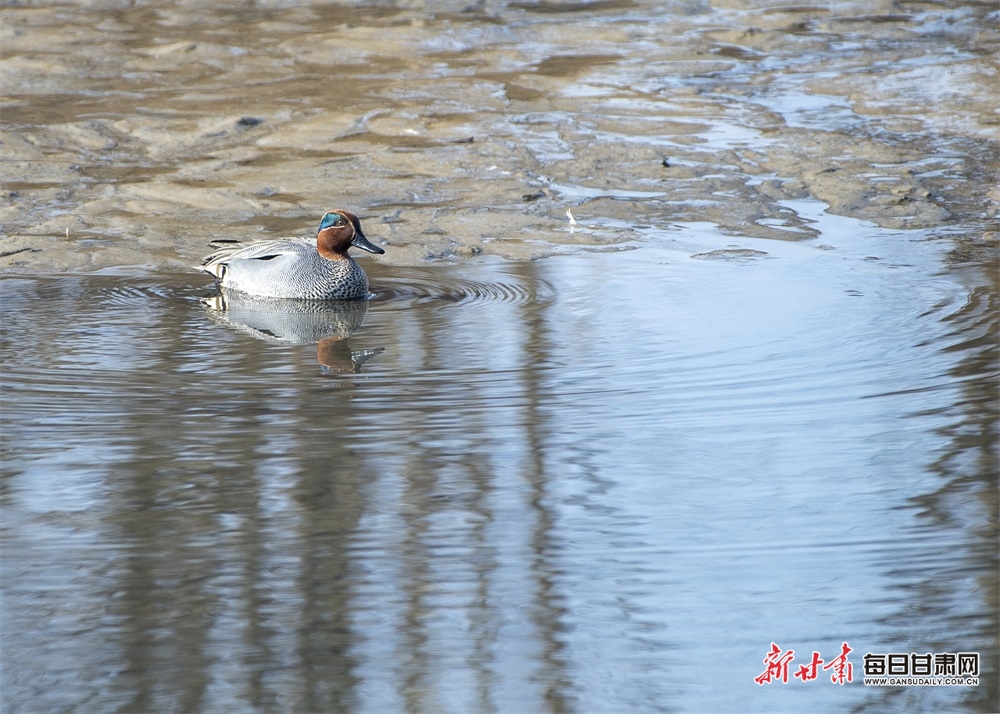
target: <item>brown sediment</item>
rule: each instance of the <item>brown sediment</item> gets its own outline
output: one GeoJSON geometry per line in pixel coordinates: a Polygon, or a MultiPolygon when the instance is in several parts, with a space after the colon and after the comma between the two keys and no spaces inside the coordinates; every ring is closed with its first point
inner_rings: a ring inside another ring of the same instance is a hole
{"type": "Polygon", "coordinates": [[[518,260],[621,244],[683,221],[712,221],[729,234],[775,240],[810,240],[817,233],[785,203],[792,199],[816,198],[836,213],[899,229],[963,226],[973,241],[994,244],[1000,164],[1000,117],[995,109],[998,35],[986,29],[986,5],[954,10],[923,3],[849,2],[829,7],[786,6],[754,11],[732,2],[692,15],[666,15],[656,2],[554,3],[440,3],[434,12],[388,7],[251,9],[241,10],[237,32],[227,9],[181,4],[167,9],[119,8],[91,22],[100,3],[6,8],[2,36],[3,120],[0,271],[13,272],[88,270],[117,266],[175,269],[195,264],[211,239],[309,235],[316,215],[332,204],[349,206],[361,214],[368,237],[388,250],[379,260],[400,265],[492,255],[518,260]]]}

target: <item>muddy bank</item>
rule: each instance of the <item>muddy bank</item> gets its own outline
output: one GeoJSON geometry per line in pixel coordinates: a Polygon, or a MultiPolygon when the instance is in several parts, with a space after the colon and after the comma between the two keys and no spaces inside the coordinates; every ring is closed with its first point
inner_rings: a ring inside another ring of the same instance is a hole
{"type": "Polygon", "coordinates": [[[366,216],[366,233],[388,249],[383,261],[399,265],[497,255],[515,260],[665,238],[677,222],[710,221],[732,236],[784,240],[815,239],[816,230],[783,201],[813,197],[839,213],[891,228],[947,228],[980,260],[995,245],[1000,155],[998,10],[988,2],[952,8],[929,2],[838,3],[837,9],[735,2],[684,3],[601,0],[589,3],[527,2],[370,3],[357,6],[263,6],[239,10],[181,2],[168,9],[107,3],[5,7],[2,37],[4,207],[0,267],[9,272],[44,272],[134,266],[173,270],[195,264],[212,238],[309,234],[324,209],[343,205],[366,216]]]}

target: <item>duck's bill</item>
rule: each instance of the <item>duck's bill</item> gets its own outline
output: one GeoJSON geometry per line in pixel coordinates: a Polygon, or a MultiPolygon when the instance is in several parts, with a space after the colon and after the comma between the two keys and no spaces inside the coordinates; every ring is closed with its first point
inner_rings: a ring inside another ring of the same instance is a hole
{"type": "Polygon", "coordinates": [[[355,236],[350,245],[374,254],[383,254],[385,253],[384,249],[372,243],[365,237],[363,233],[356,232],[355,236]]]}

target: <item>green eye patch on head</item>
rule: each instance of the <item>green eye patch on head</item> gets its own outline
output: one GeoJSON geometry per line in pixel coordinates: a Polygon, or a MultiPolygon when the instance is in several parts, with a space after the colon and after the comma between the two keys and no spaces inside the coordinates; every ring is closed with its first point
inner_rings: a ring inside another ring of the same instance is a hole
{"type": "Polygon", "coordinates": [[[319,229],[320,231],[337,226],[343,226],[348,223],[348,219],[341,215],[330,211],[329,213],[325,214],[321,222],[319,229]]]}

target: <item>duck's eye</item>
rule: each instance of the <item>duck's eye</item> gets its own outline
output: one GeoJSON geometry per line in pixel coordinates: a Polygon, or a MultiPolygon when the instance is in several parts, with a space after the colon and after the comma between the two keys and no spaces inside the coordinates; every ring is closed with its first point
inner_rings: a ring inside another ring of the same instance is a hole
{"type": "Polygon", "coordinates": [[[320,230],[324,230],[328,228],[347,225],[347,220],[343,215],[332,213],[328,213],[323,218],[320,226],[320,230]]]}

